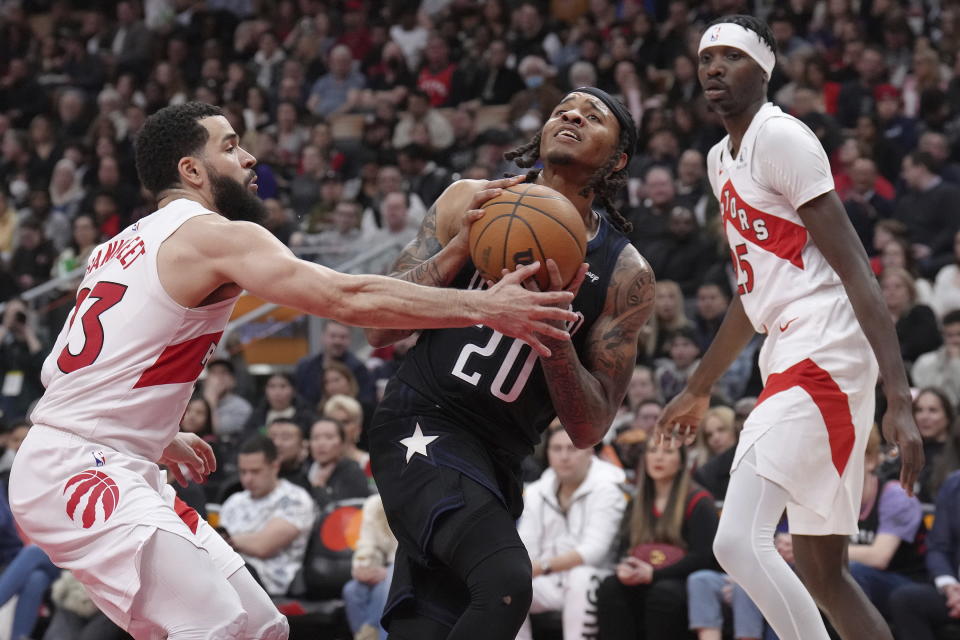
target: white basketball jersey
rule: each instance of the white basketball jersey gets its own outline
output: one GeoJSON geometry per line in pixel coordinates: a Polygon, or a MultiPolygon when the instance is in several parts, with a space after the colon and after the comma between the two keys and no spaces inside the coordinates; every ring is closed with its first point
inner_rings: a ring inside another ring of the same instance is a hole
{"type": "Polygon", "coordinates": [[[846,296],[839,277],[816,246],[810,241],[807,230],[797,212],[796,208],[835,188],[827,157],[818,138],[801,122],[768,102],[757,112],[743,137],[738,155],[732,157],[728,135],[710,150],[707,161],[708,177],[719,202],[734,268],[738,276],[738,292],[747,315],[757,332],[768,333],[787,304],[807,298],[817,292],[817,300],[826,300],[823,295],[834,289],[837,296],[846,296]]]}
{"type": "Polygon", "coordinates": [[[76,304],[43,367],[41,380],[47,389],[31,416],[32,422],[62,429],[111,447],[156,461],[179,429],[179,423],[200,372],[214,352],[237,298],[198,308],[184,308],[171,299],[160,283],[156,259],[161,244],[189,218],[213,213],[194,201],[179,199],[135,223],[93,251],[78,291],[76,304]]]}

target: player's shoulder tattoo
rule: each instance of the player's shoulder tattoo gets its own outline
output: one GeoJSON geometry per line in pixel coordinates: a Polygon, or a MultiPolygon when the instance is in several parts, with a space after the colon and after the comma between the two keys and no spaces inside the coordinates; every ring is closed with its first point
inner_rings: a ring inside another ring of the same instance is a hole
{"type": "Polygon", "coordinates": [[[655,276],[649,264],[632,245],[627,245],[621,253],[614,267],[608,288],[606,310],[613,320],[635,320],[642,315],[641,324],[646,321],[653,306],[655,295],[655,276]]]}

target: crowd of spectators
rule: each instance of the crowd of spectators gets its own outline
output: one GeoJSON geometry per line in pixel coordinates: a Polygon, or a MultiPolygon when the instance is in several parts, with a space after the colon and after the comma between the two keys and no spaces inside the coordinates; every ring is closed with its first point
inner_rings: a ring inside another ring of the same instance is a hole
{"type": "MultiPolygon", "coordinates": [[[[623,100],[640,128],[639,148],[617,204],[634,226],[630,239],[650,262],[658,278],[655,312],[643,334],[627,399],[598,456],[577,454],[555,428],[548,432],[542,458],[528,462],[531,510],[520,526],[535,568],[534,614],[522,637],[543,633],[536,612],[562,610],[562,625],[602,637],[678,638],[690,627],[701,640],[720,638],[724,598],[733,603],[735,638],[759,638],[766,632],[753,604],[716,567],[709,544],[716,526],[712,499],[722,500],[738,431],[761,389],[758,335],[719,382],[697,444],[675,456],[647,445],[662,404],[680,391],[717,331],[736,286],[716,202],[706,180],[705,154],[724,134],[698,89],[696,48],[703,25],[716,16],[740,12],[766,17],[776,38],[778,63],[770,79],[769,98],[811,127],[829,154],[839,195],[875,270],[916,392],[915,414],[928,458],[917,496],[938,511],[929,537],[917,503],[896,488],[897,452],[877,441],[868,469],[861,531],[851,552],[854,574],[905,640],[933,638],[934,629],[960,617],[956,520],[960,450],[960,212],[960,4],[955,0],[486,0],[123,0],[13,0],[0,3],[0,344],[0,410],[8,431],[0,471],[8,470],[32,403],[41,395],[40,366],[73,301],[77,275],[94,247],[155,208],[132,171],[132,145],[146,117],[164,106],[194,100],[220,105],[251,154],[268,215],[263,225],[305,258],[335,266],[378,246],[365,270],[384,274],[436,198],[453,180],[520,172],[502,153],[531,139],[564,92],[581,85],[597,85],[623,100]],[[681,560],[655,569],[639,550],[657,544],[682,550],[681,560]],[[547,504],[580,514],[562,524],[537,513],[547,504]],[[618,502],[613,485],[636,495],[628,504],[618,502]],[[590,518],[590,500],[599,501],[604,518],[590,518]],[[57,279],[43,294],[34,288],[57,279]]],[[[416,337],[382,350],[357,349],[353,330],[330,321],[323,329],[321,351],[307,356],[293,369],[254,379],[237,350],[211,361],[181,424],[213,444],[221,466],[204,488],[192,487],[191,505],[221,505],[220,524],[273,596],[296,591],[304,559],[313,553],[317,523],[340,504],[375,495],[362,433],[385,382],[396,370],[416,337]]],[[[62,575],[33,547],[22,547],[0,503],[0,596],[20,594],[15,633],[29,635],[43,591],[55,580],[47,638],[108,637],[106,622],[69,574],[62,575]]],[[[336,596],[344,585],[351,632],[377,638],[376,611],[385,597],[394,548],[374,497],[363,506],[364,532],[353,563],[332,563],[336,596]]],[[[789,534],[779,533],[776,547],[790,560],[789,534]]]]}

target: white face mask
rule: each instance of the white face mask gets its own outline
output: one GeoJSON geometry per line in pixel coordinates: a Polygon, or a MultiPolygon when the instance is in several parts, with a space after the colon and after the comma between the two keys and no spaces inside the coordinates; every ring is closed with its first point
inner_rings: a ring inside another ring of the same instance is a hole
{"type": "Polygon", "coordinates": [[[27,181],[19,177],[9,184],[9,189],[14,201],[23,201],[29,190],[29,185],[27,181]]]}

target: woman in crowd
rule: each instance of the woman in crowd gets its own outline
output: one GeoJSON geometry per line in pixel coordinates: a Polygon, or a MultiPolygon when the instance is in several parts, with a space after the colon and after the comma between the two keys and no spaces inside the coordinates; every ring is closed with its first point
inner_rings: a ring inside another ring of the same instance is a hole
{"type": "Polygon", "coordinates": [[[315,421],[311,428],[309,444],[311,459],[307,474],[314,498],[321,509],[331,502],[348,498],[360,498],[368,496],[370,492],[367,478],[356,462],[345,457],[346,432],[343,423],[333,418],[325,416],[315,421]]]}
{"type": "MultiPolygon", "coordinates": [[[[93,216],[89,214],[79,214],[73,221],[72,243],[61,252],[54,267],[54,277],[63,277],[78,268],[85,265],[93,250],[97,245],[99,237],[99,230],[93,216]]],[[[72,294],[76,290],[80,277],[69,286],[72,294]]]]}
{"type": "Polygon", "coordinates": [[[920,390],[913,404],[914,417],[924,444],[925,465],[918,478],[919,489],[916,496],[923,502],[933,502],[940,485],[948,474],[960,467],[949,468],[946,463],[941,463],[941,459],[946,453],[947,443],[950,438],[950,427],[954,424],[955,410],[946,395],[937,388],[930,387],[920,390]]]}
{"type": "Polygon", "coordinates": [[[901,354],[905,363],[911,363],[922,354],[935,350],[941,343],[941,336],[934,313],[930,307],[918,303],[916,285],[913,277],[903,268],[891,267],[883,270],[880,281],[883,297],[892,320],[896,326],[896,331],[901,347],[901,354]]]}
{"type": "Polygon", "coordinates": [[[645,350],[646,360],[652,363],[656,358],[667,356],[666,349],[668,338],[678,329],[691,326],[691,321],[687,318],[684,308],[683,296],[680,287],[676,282],[665,280],[657,283],[655,306],[654,314],[641,336],[646,335],[645,350]]]}
{"type": "Polygon", "coordinates": [[[672,640],[685,637],[687,630],[687,602],[685,580],[694,571],[717,568],[712,548],[718,522],[712,496],[706,491],[695,487],[686,468],[686,449],[682,447],[670,449],[649,443],[637,469],[637,495],[624,517],[618,554],[622,559],[613,575],[603,580],[598,592],[599,639],[604,640],[672,640]]]}
{"type": "Polygon", "coordinates": [[[364,414],[361,404],[353,397],[342,394],[337,394],[330,397],[323,405],[323,414],[338,420],[344,425],[345,431],[344,457],[352,460],[358,464],[362,469],[366,470],[369,462],[369,453],[358,446],[362,433],[364,414]]]}
{"type": "Polygon", "coordinates": [[[933,288],[930,282],[919,275],[918,266],[912,252],[912,246],[907,239],[900,237],[894,237],[884,245],[880,255],[882,270],[896,267],[905,270],[914,278],[917,300],[919,304],[930,306],[933,298],[933,288]]]}
{"type": "Polygon", "coordinates": [[[85,192],[77,173],[77,168],[74,162],[67,158],[62,158],[55,164],[49,190],[51,206],[53,210],[64,214],[69,218],[73,218],[85,196],[85,192]]]}
{"type": "MultiPolygon", "coordinates": [[[[595,590],[600,579],[609,575],[613,560],[612,553],[618,525],[623,516],[626,500],[618,484],[624,480],[623,471],[596,458],[592,449],[577,449],[559,421],[555,420],[547,430],[545,444],[549,467],[538,480],[528,486],[524,495],[524,512],[518,528],[519,535],[530,555],[533,578],[533,595],[530,613],[557,611],[562,614],[564,638],[582,638],[596,626],[595,590]]],[[[532,640],[532,628],[528,617],[517,636],[517,640],[532,640]]]]}
{"type": "MultiPolygon", "coordinates": [[[[195,434],[212,446],[217,462],[217,469],[207,477],[206,481],[203,485],[203,489],[206,499],[210,501],[216,501],[224,479],[233,475],[236,467],[236,459],[235,450],[239,443],[219,439],[213,431],[212,413],[209,403],[202,396],[198,395],[189,401],[180,424],[181,431],[195,434]]],[[[174,483],[174,489],[181,489],[180,484],[174,483]]]]}
{"type": "Polygon", "coordinates": [[[697,468],[737,444],[737,433],[735,429],[735,414],[732,408],[724,406],[716,406],[708,410],[701,421],[697,434],[697,439],[690,453],[689,464],[691,469],[697,468]]]}
{"type": "Polygon", "coordinates": [[[351,369],[340,361],[333,360],[324,365],[322,376],[322,388],[321,399],[318,405],[318,411],[322,411],[326,401],[336,395],[345,395],[352,398],[357,398],[359,391],[359,385],[355,376],[351,369]]]}
{"type": "Polygon", "coordinates": [[[264,428],[278,418],[287,418],[297,423],[305,433],[315,416],[306,404],[297,396],[293,377],[286,373],[275,373],[268,378],[265,388],[263,397],[248,419],[244,428],[245,432],[264,428]]]}

